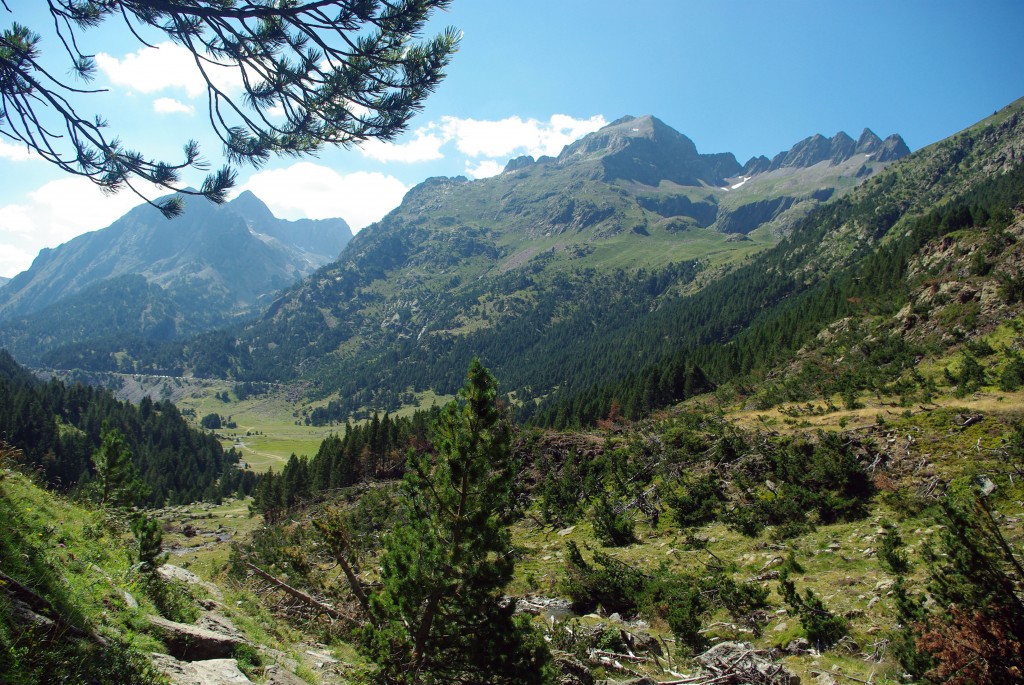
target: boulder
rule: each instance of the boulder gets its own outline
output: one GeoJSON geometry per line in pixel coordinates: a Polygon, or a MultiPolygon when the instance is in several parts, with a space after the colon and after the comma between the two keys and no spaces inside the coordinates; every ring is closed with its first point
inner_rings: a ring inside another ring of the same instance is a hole
{"type": "Polygon", "coordinates": [[[185,661],[197,661],[228,658],[232,655],[236,647],[245,642],[237,636],[224,634],[195,626],[179,623],[155,616],[150,616],[149,620],[151,625],[163,640],[172,656],[185,661]]]}
{"type": "Polygon", "coordinates": [[[266,678],[263,685],[307,685],[305,681],[279,665],[273,665],[265,667],[265,674],[266,678]]]}
{"type": "Polygon", "coordinates": [[[253,683],[239,669],[236,659],[216,659],[194,662],[181,661],[171,656],[163,654],[153,654],[151,658],[154,666],[166,676],[174,685],[244,685],[253,683]]]}

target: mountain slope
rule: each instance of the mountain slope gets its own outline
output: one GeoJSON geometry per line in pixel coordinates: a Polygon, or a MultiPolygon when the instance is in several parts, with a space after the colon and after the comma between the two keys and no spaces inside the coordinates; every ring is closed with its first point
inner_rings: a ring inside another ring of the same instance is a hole
{"type": "Polygon", "coordinates": [[[258,379],[304,377],[319,380],[323,394],[338,393],[346,412],[362,406],[393,406],[409,399],[408,392],[456,388],[469,357],[480,353],[521,396],[542,396],[563,382],[559,364],[578,364],[572,352],[584,344],[617,350],[617,340],[667,302],[720,277],[735,263],[773,245],[782,231],[763,224],[792,210],[802,212],[852,187],[884,166],[855,151],[845,159],[765,171],[745,179],[730,176],[743,170],[731,155],[700,155],[689,140],[652,117],[624,118],[566,148],[558,158],[516,159],[501,176],[474,182],[461,178],[431,178],[408,193],[400,208],[358,234],[338,262],[325,267],[273,303],[258,322],[190,344],[183,365],[196,373],[258,379]],[[737,234],[714,229],[753,201],[772,205],[761,217],[747,216],[737,234]]]}
{"type": "Polygon", "coordinates": [[[292,222],[276,219],[259,199],[247,191],[221,208],[194,201],[184,216],[169,222],[149,206],[138,207],[106,229],[84,234],[55,249],[42,251],[31,267],[0,289],[0,344],[15,353],[23,362],[37,364],[50,349],[105,338],[136,338],[158,342],[195,334],[223,325],[258,307],[264,299],[336,257],[352,235],[342,219],[292,222]]]}
{"type": "Polygon", "coordinates": [[[265,206],[248,191],[221,208],[205,202],[190,202],[187,213],[170,222],[148,205],[139,206],[107,228],[81,235],[56,248],[43,250],[30,267],[0,289],[0,318],[31,314],[104,279],[136,273],[178,297],[198,298],[207,306],[235,312],[254,306],[260,298],[288,285],[337,256],[352,234],[341,219],[295,225],[273,217],[265,206]]]}

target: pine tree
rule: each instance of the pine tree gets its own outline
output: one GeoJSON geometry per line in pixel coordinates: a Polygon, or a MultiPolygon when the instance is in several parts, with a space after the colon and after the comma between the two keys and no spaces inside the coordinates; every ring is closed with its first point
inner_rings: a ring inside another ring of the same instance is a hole
{"type": "MultiPolygon", "coordinates": [[[[124,22],[124,33],[144,42],[138,31],[160,34],[193,54],[208,90],[209,124],[222,143],[229,163],[263,164],[273,155],[314,154],[326,145],[348,146],[371,138],[390,140],[400,134],[440,81],[460,39],[453,27],[426,41],[416,40],[435,10],[445,8],[451,0],[405,0],[385,3],[356,0],[321,0],[317,2],[256,2],[128,0],[46,0],[51,34],[48,41],[19,20],[36,17],[21,6],[14,7],[15,22],[0,34],[0,90],[6,116],[0,117],[0,137],[22,143],[42,159],[73,175],[85,176],[109,192],[127,187],[138,194],[134,180],[140,179],[190,195],[202,195],[220,204],[235,181],[235,171],[227,166],[208,175],[197,192],[180,184],[182,171],[208,167],[195,141],[186,142],[178,162],[154,160],[126,147],[102,118],[79,111],[87,96],[104,92],[55,76],[53,58],[42,54],[44,46],[62,45],[71,75],[88,83],[98,70],[95,57],[80,50],[81,33],[105,23],[124,22]],[[235,98],[211,81],[211,71],[237,73],[245,93],[235,98]],[[280,109],[285,120],[272,122],[274,109],[280,109]]],[[[154,204],[169,218],[183,211],[180,196],[154,204]]]]}
{"type": "Polygon", "coordinates": [[[102,444],[92,453],[92,462],[96,472],[99,500],[102,505],[126,506],[146,497],[145,488],[138,479],[132,459],[132,453],[125,441],[125,436],[117,429],[107,429],[105,424],[101,436],[102,444]]]}
{"type": "Polygon", "coordinates": [[[547,677],[548,650],[524,621],[513,617],[513,605],[502,602],[502,593],[512,576],[514,562],[508,525],[513,511],[511,441],[511,425],[497,404],[495,380],[479,361],[473,360],[458,399],[446,405],[435,427],[436,463],[426,454],[410,454],[408,471],[402,485],[402,523],[387,537],[382,563],[382,589],[369,600],[371,623],[362,631],[364,651],[378,664],[375,683],[540,683],[547,677]]]}

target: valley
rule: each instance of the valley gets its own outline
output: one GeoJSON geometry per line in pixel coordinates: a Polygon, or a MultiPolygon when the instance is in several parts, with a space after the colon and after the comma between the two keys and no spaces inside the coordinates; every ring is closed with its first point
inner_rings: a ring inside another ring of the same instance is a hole
{"type": "Polygon", "coordinates": [[[45,358],[82,362],[31,374],[10,356],[0,358],[3,442],[0,505],[12,525],[0,532],[0,646],[19,669],[39,662],[80,679],[184,683],[196,669],[229,668],[230,679],[279,685],[376,682],[629,683],[957,683],[951,669],[977,682],[1012,682],[1024,641],[1016,606],[1024,601],[1020,551],[1024,531],[1024,101],[1018,101],[977,125],[911,154],[899,137],[811,136],[780,155],[739,164],[731,154],[706,154],[654,117],[624,118],[565,147],[559,157],[518,159],[491,179],[433,178],[412,189],[398,209],[356,235],[338,258],[274,295],[257,317],[157,345],[93,338],[45,358]],[[196,655],[167,621],[204,628],[218,659],[196,655]],[[48,631],[77,638],[57,645],[48,631]]]}

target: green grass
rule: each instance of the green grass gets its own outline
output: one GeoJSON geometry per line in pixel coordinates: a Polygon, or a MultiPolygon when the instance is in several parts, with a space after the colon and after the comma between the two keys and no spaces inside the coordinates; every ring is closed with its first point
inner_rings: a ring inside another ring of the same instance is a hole
{"type": "MultiPolygon", "coordinates": [[[[138,683],[147,670],[144,653],[164,650],[157,640],[146,633],[146,613],[157,613],[142,592],[133,571],[132,542],[125,519],[101,511],[80,506],[38,488],[22,474],[0,468],[0,513],[5,523],[0,529],[0,571],[46,601],[53,608],[49,618],[57,620],[61,637],[54,646],[46,637],[45,631],[34,631],[15,621],[8,588],[0,588],[0,681],[21,683],[76,682],[97,678],[104,682],[138,683]],[[76,639],[68,630],[100,634],[115,642],[105,650],[92,640],[76,639]],[[137,609],[129,608],[125,593],[129,593],[142,605],[137,609]]],[[[0,580],[0,586],[12,584],[0,580]]]]}

